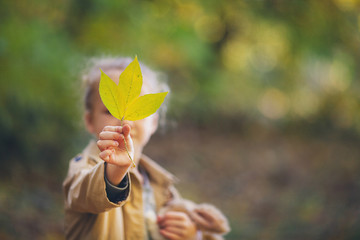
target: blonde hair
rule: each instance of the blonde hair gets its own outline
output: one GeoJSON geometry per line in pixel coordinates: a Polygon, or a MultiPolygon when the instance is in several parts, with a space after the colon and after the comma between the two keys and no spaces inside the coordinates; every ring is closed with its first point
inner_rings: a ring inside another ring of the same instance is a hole
{"type": "MultiPolygon", "coordinates": [[[[91,58],[88,63],[86,69],[82,74],[82,82],[84,91],[83,95],[83,99],[84,105],[86,111],[91,111],[94,98],[94,93],[98,92],[98,87],[101,75],[100,69],[106,73],[110,71],[119,71],[121,72],[134,60],[128,57],[101,57],[97,58],[91,58]]],[[[155,93],[169,91],[169,87],[165,81],[165,77],[163,73],[154,71],[139,61],[143,77],[143,81],[149,87],[151,92],[155,93]]],[[[165,123],[165,116],[167,109],[167,97],[162,105],[158,111],[159,115],[159,120],[161,126],[165,123]]]]}

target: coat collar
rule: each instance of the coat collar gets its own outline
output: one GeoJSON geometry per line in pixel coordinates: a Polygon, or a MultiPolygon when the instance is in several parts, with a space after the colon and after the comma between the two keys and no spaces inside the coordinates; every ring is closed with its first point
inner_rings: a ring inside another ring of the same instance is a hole
{"type": "Polygon", "coordinates": [[[178,182],[178,179],[172,174],[166,170],[154,161],[145,155],[143,154],[140,159],[139,164],[139,166],[143,167],[148,174],[150,179],[159,184],[168,185],[178,182]]]}
{"type": "MultiPolygon", "coordinates": [[[[150,179],[159,184],[164,185],[169,185],[178,182],[178,179],[172,174],[166,170],[154,161],[145,155],[143,154],[140,159],[139,164],[148,174],[150,179]]],[[[96,163],[102,162],[103,161],[99,156],[100,151],[97,146],[96,142],[93,140],[91,140],[88,145],[85,149],[84,152],[84,156],[88,156],[89,158],[90,159],[96,163]]],[[[129,171],[132,172],[132,170],[129,171]]]]}

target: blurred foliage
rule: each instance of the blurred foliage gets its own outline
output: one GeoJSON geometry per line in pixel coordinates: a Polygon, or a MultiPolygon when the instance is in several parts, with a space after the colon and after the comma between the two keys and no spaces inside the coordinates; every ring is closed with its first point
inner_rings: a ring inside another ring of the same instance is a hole
{"type": "MultiPolygon", "coordinates": [[[[51,1],[37,0],[0,1],[0,152],[1,156],[0,169],[2,181],[13,183],[41,183],[45,181],[49,188],[58,187],[66,172],[67,162],[85,143],[87,136],[81,126],[81,94],[78,74],[87,57],[103,55],[117,55],[138,56],[141,61],[165,73],[173,92],[169,117],[199,127],[209,127],[214,126],[239,132],[252,126],[276,127],[281,130],[291,130],[296,134],[307,133],[309,137],[327,136],[337,132],[357,140],[360,132],[360,68],[360,0],[340,0],[318,1],[305,0],[183,1],[169,1],[159,0],[147,1],[55,0],[51,1]]],[[[298,226],[299,222],[287,222],[288,226],[282,225],[284,235],[264,239],[279,239],[298,226]]],[[[325,199],[311,195],[308,212],[313,210],[312,200],[320,207],[325,199]]],[[[25,194],[14,190],[7,194],[16,198],[25,194]]],[[[250,227],[245,230],[249,236],[260,229],[250,227]]],[[[0,198],[5,208],[11,201],[0,198]]],[[[241,224],[246,220],[231,216],[241,224]]],[[[239,237],[235,228],[232,239],[239,237]]],[[[6,192],[1,192],[0,196],[6,196],[6,192]]]]}

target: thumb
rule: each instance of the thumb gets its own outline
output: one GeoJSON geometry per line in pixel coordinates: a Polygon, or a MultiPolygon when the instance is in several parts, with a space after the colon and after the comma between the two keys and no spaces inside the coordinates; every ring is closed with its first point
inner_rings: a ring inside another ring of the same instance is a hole
{"type": "Polygon", "coordinates": [[[128,137],[130,135],[131,127],[127,124],[125,124],[122,129],[122,132],[125,137],[128,137]]]}

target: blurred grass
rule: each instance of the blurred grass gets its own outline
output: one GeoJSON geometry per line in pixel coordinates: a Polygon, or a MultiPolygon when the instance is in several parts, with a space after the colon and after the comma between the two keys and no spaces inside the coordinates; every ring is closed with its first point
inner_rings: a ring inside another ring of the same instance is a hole
{"type": "Polygon", "coordinates": [[[209,201],[219,206],[229,216],[233,230],[227,239],[359,239],[358,190],[360,113],[359,92],[360,1],[354,0],[312,1],[308,0],[208,1],[102,1],[98,0],[34,1],[13,0],[0,2],[0,186],[0,239],[62,239],[62,206],[61,183],[66,173],[68,160],[85,146],[89,135],[84,132],[81,122],[82,111],[79,73],[87,57],[106,55],[138,56],[140,60],[166,74],[172,90],[169,113],[169,126],[178,124],[178,128],[170,128],[166,134],[155,136],[147,151],[183,180],[179,187],[185,195],[198,201],[209,201]]]}

